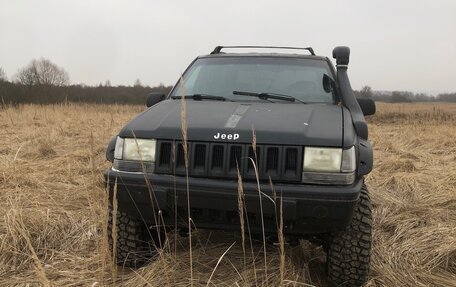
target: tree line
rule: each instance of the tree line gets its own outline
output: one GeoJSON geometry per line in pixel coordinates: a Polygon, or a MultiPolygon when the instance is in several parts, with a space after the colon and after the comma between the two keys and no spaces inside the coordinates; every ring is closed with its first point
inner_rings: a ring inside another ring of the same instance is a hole
{"type": "MultiPolygon", "coordinates": [[[[0,66],[0,104],[20,104],[25,103],[48,104],[67,102],[102,103],[107,104],[115,103],[122,104],[144,104],[148,95],[153,92],[166,94],[171,90],[172,86],[159,85],[155,87],[143,86],[138,78],[132,86],[111,86],[109,80],[97,86],[91,86],[70,84],[70,78],[68,72],[47,59],[42,58],[33,60],[26,66],[18,70],[17,74],[9,82],[3,69],[0,66]]],[[[401,102],[433,102],[437,101],[446,102],[456,102],[456,93],[444,93],[433,96],[422,93],[415,93],[407,91],[375,91],[369,86],[364,86],[362,89],[353,91],[357,97],[370,97],[377,101],[396,103],[401,102]]]]}
{"type": "Polygon", "coordinates": [[[147,96],[151,93],[161,93],[166,94],[171,90],[172,86],[166,86],[162,84],[152,87],[146,85],[142,85],[138,78],[132,86],[111,86],[109,80],[96,86],[88,86],[81,84],[70,84],[69,73],[46,58],[32,60],[27,66],[18,70],[17,73],[10,82],[0,66],[0,105],[9,104],[17,105],[25,103],[46,104],[50,104],[70,102],[97,103],[110,104],[114,103],[123,104],[145,104],[147,96]]]}
{"type": "Polygon", "coordinates": [[[420,102],[456,102],[456,93],[441,93],[435,96],[433,96],[423,93],[415,93],[408,91],[375,91],[369,86],[365,86],[360,90],[355,90],[354,92],[356,97],[368,97],[372,98],[376,101],[395,103],[420,102]]]}

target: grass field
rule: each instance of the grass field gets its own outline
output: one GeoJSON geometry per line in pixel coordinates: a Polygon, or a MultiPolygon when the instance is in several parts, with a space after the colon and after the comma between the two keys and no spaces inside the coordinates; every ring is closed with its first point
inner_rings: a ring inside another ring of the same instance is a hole
{"type": "MultiPolygon", "coordinates": [[[[70,104],[49,106],[28,105],[0,109],[0,286],[99,286],[108,285],[131,286],[190,286],[188,238],[170,236],[169,246],[154,263],[135,271],[113,268],[102,230],[106,217],[102,171],[110,166],[105,159],[106,143],[126,122],[144,108],[139,106],[97,105],[70,104]]],[[[377,114],[369,119],[371,140],[375,150],[374,170],[367,178],[374,209],[374,243],[369,286],[456,286],[456,104],[379,104],[377,114]]],[[[254,244],[245,268],[239,235],[197,230],[193,235],[193,286],[205,286],[213,271],[210,285],[225,286],[276,286],[280,284],[279,247],[269,246],[267,250],[267,278],[264,265],[261,242],[254,244]],[[233,244],[213,273],[214,269],[221,255],[233,244]]],[[[325,256],[321,248],[303,241],[299,247],[286,247],[285,286],[327,286],[324,271],[325,256]]]]}

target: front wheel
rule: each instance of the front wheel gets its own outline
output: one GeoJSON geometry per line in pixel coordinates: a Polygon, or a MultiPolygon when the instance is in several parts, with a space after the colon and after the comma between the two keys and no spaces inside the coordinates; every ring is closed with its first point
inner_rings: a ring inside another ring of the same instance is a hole
{"type": "Polygon", "coordinates": [[[155,229],[148,228],[148,226],[142,221],[123,212],[117,211],[117,213],[114,230],[113,210],[111,203],[109,209],[108,236],[110,248],[114,253],[117,265],[136,268],[146,264],[155,258],[158,253],[158,251],[164,244],[166,237],[166,233],[162,231],[160,232],[155,229]],[[112,250],[115,242],[115,250],[112,250]]]}
{"type": "Polygon", "coordinates": [[[368,280],[372,243],[372,215],[370,199],[368,193],[367,187],[363,185],[358,203],[355,210],[351,223],[343,231],[334,233],[330,236],[327,254],[327,261],[328,279],[332,286],[362,286],[368,280]]]}

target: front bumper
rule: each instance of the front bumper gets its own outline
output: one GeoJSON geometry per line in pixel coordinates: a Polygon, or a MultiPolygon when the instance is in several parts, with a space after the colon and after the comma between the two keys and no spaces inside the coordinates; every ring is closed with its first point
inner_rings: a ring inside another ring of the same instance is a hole
{"type": "MultiPolygon", "coordinates": [[[[357,179],[352,185],[344,186],[330,186],[295,184],[274,184],[273,188],[277,196],[277,205],[271,201],[274,197],[270,184],[260,184],[260,191],[266,195],[261,196],[261,203],[265,233],[277,233],[277,217],[279,213],[280,197],[283,203],[283,209],[282,216],[284,224],[284,233],[299,235],[323,233],[343,229],[350,223],[362,184],[362,179],[357,179]]],[[[146,174],[107,170],[104,174],[111,198],[116,184],[118,209],[153,225],[160,224],[187,227],[187,183],[185,177],[150,173],[146,174]]],[[[188,193],[190,197],[191,215],[192,220],[197,228],[240,230],[238,202],[238,183],[234,180],[196,178],[190,177],[188,181],[188,193]]],[[[247,218],[251,233],[258,233],[262,232],[260,200],[257,183],[253,182],[243,182],[244,204],[247,218]]]]}

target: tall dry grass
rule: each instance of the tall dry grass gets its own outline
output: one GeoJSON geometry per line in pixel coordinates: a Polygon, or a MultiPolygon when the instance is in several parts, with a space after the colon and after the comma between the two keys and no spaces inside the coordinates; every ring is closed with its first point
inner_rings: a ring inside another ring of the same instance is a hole
{"type": "MultiPolygon", "coordinates": [[[[69,105],[8,107],[0,111],[0,286],[97,286],[108,285],[131,286],[189,286],[191,281],[196,286],[214,285],[219,286],[282,285],[291,286],[327,286],[324,271],[325,256],[321,248],[303,241],[299,247],[285,247],[283,257],[279,247],[267,246],[265,264],[263,240],[244,245],[240,234],[196,230],[192,236],[192,261],[189,254],[189,239],[172,235],[168,236],[171,251],[162,253],[154,263],[134,271],[113,267],[105,237],[106,199],[101,172],[109,166],[104,157],[106,144],[122,125],[144,108],[137,106],[99,105],[69,105]],[[190,268],[194,273],[190,281],[190,268]]],[[[375,150],[375,170],[367,177],[374,208],[374,245],[371,276],[368,286],[456,286],[456,104],[383,104],[378,106],[378,113],[370,119],[370,137],[375,150]]]]}

